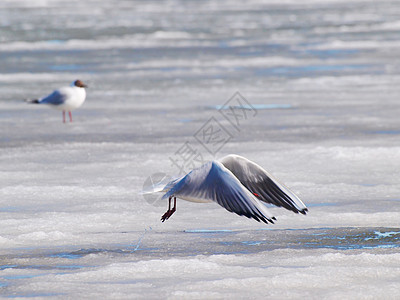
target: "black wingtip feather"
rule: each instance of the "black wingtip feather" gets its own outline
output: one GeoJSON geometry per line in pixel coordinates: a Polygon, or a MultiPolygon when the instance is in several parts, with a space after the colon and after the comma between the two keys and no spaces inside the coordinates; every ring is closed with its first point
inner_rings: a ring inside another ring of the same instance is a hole
{"type": "Polygon", "coordinates": [[[308,209],[306,208],[300,211],[300,213],[304,215],[306,215],[306,214],[308,211],[308,209]]]}
{"type": "Polygon", "coordinates": [[[265,178],[258,186],[252,183],[246,182],[241,183],[246,186],[258,199],[265,202],[270,203],[279,207],[283,207],[295,213],[301,212],[303,214],[295,205],[293,199],[282,190],[270,178],[265,178]]]}

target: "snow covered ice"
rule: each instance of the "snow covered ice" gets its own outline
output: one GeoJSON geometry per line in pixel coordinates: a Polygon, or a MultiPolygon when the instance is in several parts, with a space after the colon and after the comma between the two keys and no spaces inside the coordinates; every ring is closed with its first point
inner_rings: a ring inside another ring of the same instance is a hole
{"type": "Polygon", "coordinates": [[[397,174],[400,167],[399,53],[400,47],[400,3],[395,1],[319,0],[251,1],[247,4],[237,1],[145,1],[5,0],[0,3],[0,292],[3,298],[121,298],[219,299],[223,298],[286,299],[398,299],[400,295],[400,187],[397,174]],[[277,218],[276,225],[266,225],[228,212],[216,204],[196,204],[178,200],[176,213],[163,224],[160,219],[168,203],[146,198],[141,193],[145,181],[153,174],[179,175],[179,168],[170,162],[185,145],[190,145],[208,160],[233,153],[245,156],[262,166],[295,192],[310,209],[306,216],[268,206],[277,218]],[[86,102],[74,115],[74,123],[63,124],[58,112],[24,103],[24,99],[43,95],[79,78],[89,85],[86,102]],[[230,138],[213,153],[204,148],[195,134],[212,118],[228,131],[230,138]],[[244,97],[254,111],[236,127],[223,116],[223,106],[237,91],[244,97]]]}

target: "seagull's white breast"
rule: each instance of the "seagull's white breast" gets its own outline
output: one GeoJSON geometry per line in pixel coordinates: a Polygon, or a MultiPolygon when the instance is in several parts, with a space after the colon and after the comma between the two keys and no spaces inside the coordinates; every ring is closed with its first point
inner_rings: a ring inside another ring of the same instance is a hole
{"type": "Polygon", "coordinates": [[[71,111],[80,107],[84,103],[86,96],[86,92],[84,88],[76,87],[66,87],[59,89],[60,94],[66,95],[65,96],[65,101],[62,103],[53,107],[61,111],[62,110],[71,111]]]}

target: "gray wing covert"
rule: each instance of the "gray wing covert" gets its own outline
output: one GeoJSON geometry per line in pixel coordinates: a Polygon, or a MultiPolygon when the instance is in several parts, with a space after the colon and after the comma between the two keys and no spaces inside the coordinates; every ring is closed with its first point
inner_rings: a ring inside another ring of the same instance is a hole
{"type": "Polygon", "coordinates": [[[55,105],[59,105],[64,103],[66,99],[67,95],[66,94],[61,92],[58,90],[56,90],[49,95],[43,98],[38,101],[39,103],[55,105]]]}
{"type": "Polygon", "coordinates": [[[281,184],[271,175],[264,169],[253,162],[243,157],[236,155],[228,155],[220,160],[223,165],[232,172],[247,189],[259,199],[265,202],[270,203],[279,207],[283,207],[296,213],[306,214],[308,210],[302,201],[292,192],[288,188],[281,184]]]}

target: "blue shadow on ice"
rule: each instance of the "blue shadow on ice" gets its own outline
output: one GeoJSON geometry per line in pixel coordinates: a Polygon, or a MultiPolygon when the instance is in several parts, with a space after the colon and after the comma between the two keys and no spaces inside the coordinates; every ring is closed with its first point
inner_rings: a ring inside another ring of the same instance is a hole
{"type": "Polygon", "coordinates": [[[0,211],[3,212],[13,212],[20,211],[21,209],[21,208],[14,206],[6,206],[4,207],[0,207],[0,211]]]}
{"type": "Polygon", "coordinates": [[[0,265],[0,270],[11,269],[26,269],[45,270],[72,270],[85,268],[87,266],[79,265],[0,265]]]}
{"type": "Polygon", "coordinates": [[[400,134],[400,130],[380,130],[378,131],[368,131],[367,133],[371,134],[375,134],[390,135],[398,135],[400,134]]]}
{"type": "Polygon", "coordinates": [[[225,229],[218,230],[206,229],[193,229],[191,230],[184,230],[185,233],[230,233],[234,232],[233,230],[225,229]]]}
{"type": "Polygon", "coordinates": [[[47,40],[46,42],[49,44],[62,44],[66,42],[65,40],[54,39],[52,40],[47,40]]]}
{"type": "Polygon", "coordinates": [[[8,276],[3,276],[1,277],[7,280],[25,279],[27,279],[42,276],[40,275],[10,275],[8,276]]]}
{"type": "Polygon", "coordinates": [[[62,64],[60,65],[53,65],[49,67],[51,70],[58,71],[75,71],[80,69],[83,67],[73,64],[62,64]]]}
{"type": "Polygon", "coordinates": [[[335,57],[347,56],[349,55],[356,54],[360,51],[356,49],[309,49],[303,52],[307,53],[305,54],[310,54],[314,56],[316,56],[322,59],[330,58],[335,57]]]}
{"type": "Polygon", "coordinates": [[[60,293],[29,293],[29,294],[11,295],[3,296],[6,298],[32,298],[49,297],[53,297],[62,296],[66,294],[60,293]]]}
{"type": "MultiPolygon", "coordinates": [[[[286,104],[273,103],[269,104],[260,104],[244,105],[238,105],[233,107],[234,108],[238,109],[253,110],[260,110],[279,109],[289,109],[294,107],[290,104],[286,104]]],[[[232,106],[218,105],[214,105],[213,106],[209,106],[207,107],[211,109],[222,110],[227,110],[231,108],[232,106]]]]}
{"type": "Polygon", "coordinates": [[[327,202],[323,203],[322,202],[320,203],[309,203],[308,202],[307,207],[322,207],[331,206],[335,206],[338,204],[336,203],[327,202]]]}
{"type": "Polygon", "coordinates": [[[316,65],[296,66],[280,67],[276,67],[261,69],[257,69],[255,72],[256,75],[261,76],[274,76],[278,75],[291,76],[297,76],[307,74],[316,74],[337,72],[341,73],[345,71],[353,71],[366,70],[372,66],[365,64],[356,65],[358,64],[347,64],[345,65],[316,65]]]}
{"type": "Polygon", "coordinates": [[[135,245],[120,245],[120,249],[108,249],[96,248],[80,249],[76,251],[67,252],[63,252],[51,254],[50,253],[49,257],[56,258],[64,258],[73,260],[81,258],[87,255],[96,254],[104,254],[102,253],[114,254],[127,255],[132,254],[138,251],[151,251],[159,249],[154,247],[152,248],[141,248],[140,243],[135,245]]]}

